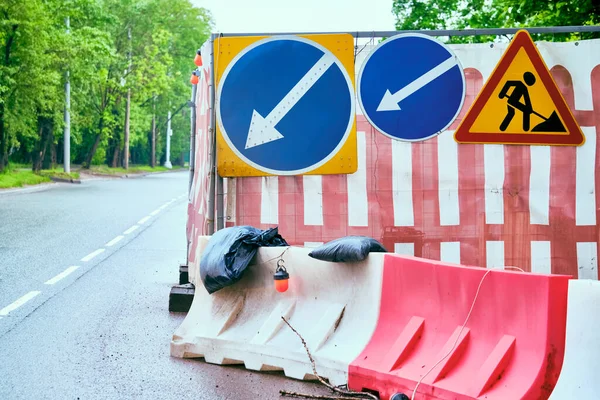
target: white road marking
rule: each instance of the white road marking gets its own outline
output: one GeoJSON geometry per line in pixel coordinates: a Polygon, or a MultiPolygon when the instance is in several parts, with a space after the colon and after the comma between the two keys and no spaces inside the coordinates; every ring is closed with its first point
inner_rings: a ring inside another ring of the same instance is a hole
{"type": "Polygon", "coordinates": [[[105,246],[110,247],[111,247],[123,239],[124,237],[123,235],[119,235],[105,245],[105,246]]]}
{"type": "Polygon", "coordinates": [[[161,212],[161,209],[157,209],[153,211],[149,214],[152,216],[154,216],[161,212]]]}
{"type": "Polygon", "coordinates": [[[152,216],[147,216],[143,218],[139,221],[138,220],[138,224],[141,224],[139,225],[143,224],[148,221],[151,217],[152,216]]]}
{"type": "Polygon", "coordinates": [[[102,248],[97,250],[96,250],[88,255],[81,259],[82,262],[87,262],[91,260],[98,255],[104,252],[106,250],[102,248]]]}
{"type": "Polygon", "coordinates": [[[165,204],[160,207],[159,210],[162,210],[169,206],[171,203],[169,202],[165,204]]]}
{"type": "Polygon", "coordinates": [[[127,235],[133,232],[139,228],[139,225],[134,225],[128,229],[123,233],[126,235],[127,235]]]}
{"type": "Polygon", "coordinates": [[[20,298],[11,304],[0,310],[0,316],[6,316],[11,312],[15,310],[23,305],[41,293],[40,291],[31,291],[20,298]]]}
{"type": "Polygon", "coordinates": [[[53,285],[55,284],[66,277],[79,268],[79,266],[71,266],[61,273],[57,275],[51,279],[45,282],[46,285],[53,285]]]}

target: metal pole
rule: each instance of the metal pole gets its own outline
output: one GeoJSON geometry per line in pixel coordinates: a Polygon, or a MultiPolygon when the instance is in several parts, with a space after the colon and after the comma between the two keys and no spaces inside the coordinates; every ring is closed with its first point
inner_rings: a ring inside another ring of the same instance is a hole
{"type": "MultiPolygon", "coordinates": [[[[188,103],[191,109],[190,116],[190,123],[191,127],[190,134],[190,145],[189,166],[190,174],[189,172],[188,194],[189,202],[194,202],[195,200],[192,196],[192,186],[194,177],[195,163],[195,156],[196,152],[195,149],[196,115],[196,104],[195,104],[197,89],[197,85],[192,85],[192,92],[191,99],[188,103]]],[[[192,238],[188,238],[187,242],[186,261],[186,265],[189,265],[189,250],[192,238]]]]}
{"type": "MultiPolygon", "coordinates": [[[[131,94],[131,90],[128,86],[127,92],[126,105],[125,119],[124,136],[124,144],[123,165],[124,169],[128,169],[129,163],[129,149],[130,127],[130,106],[131,94]]],[[[128,63],[127,74],[129,74],[131,67],[131,27],[128,27],[128,41],[129,45],[128,54],[128,63]]]]}
{"type": "Polygon", "coordinates": [[[167,168],[171,169],[172,165],[170,159],[170,141],[172,133],[171,124],[171,111],[168,111],[167,131],[166,138],[167,142],[166,143],[166,160],[164,166],[167,168]]]}
{"type": "Polygon", "coordinates": [[[224,182],[223,178],[216,173],[217,193],[217,230],[220,230],[224,228],[224,189],[223,191],[224,182]]]}
{"type": "Polygon", "coordinates": [[[350,32],[276,32],[236,33],[224,33],[218,34],[222,37],[255,36],[301,35],[312,34],[323,34],[346,33],[358,38],[389,37],[399,34],[406,33],[420,33],[432,36],[469,36],[492,35],[503,35],[514,34],[519,30],[523,29],[532,34],[550,34],[580,32],[600,32],[600,26],[596,25],[591,25],[587,26],[568,26],[546,27],[505,28],[483,28],[455,30],[450,29],[444,30],[411,30],[389,31],[372,31],[350,32]]]}
{"type": "Polygon", "coordinates": [[[214,85],[215,81],[214,71],[216,67],[214,64],[214,41],[216,37],[216,34],[211,34],[210,44],[211,54],[210,85],[210,111],[211,119],[209,133],[212,141],[212,145],[210,157],[210,179],[208,205],[207,216],[207,231],[208,235],[212,235],[214,232],[215,203],[216,151],[216,138],[215,119],[216,117],[214,105],[215,97],[214,85]]]}
{"type": "Polygon", "coordinates": [[[153,105],[152,126],[152,133],[151,154],[151,167],[155,169],[156,163],[156,96],[154,96],[153,99],[153,105]]]}
{"type": "MultiPolygon", "coordinates": [[[[64,164],[64,173],[70,173],[70,124],[70,72],[67,68],[66,74],[65,89],[65,104],[64,119],[65,123],[64,130],[64,136],[63,140],[64,144],[63,158],[64,164]]],[[[70,17],[65,17],[66,31],[68,35],[70,32],[70,17]]]]}
{"type": "Polygon", "coordinates": [[[192,185],[194,176],[195,166],[196,144],[196,103],[195,105],[197,90],[197,85],[192,85],[192,92],[190,104],[191,112],[191,121],[190,144],[190,152],[189,161],[190,175],[189,179],[188,192],[190,192],[192,185]]]}

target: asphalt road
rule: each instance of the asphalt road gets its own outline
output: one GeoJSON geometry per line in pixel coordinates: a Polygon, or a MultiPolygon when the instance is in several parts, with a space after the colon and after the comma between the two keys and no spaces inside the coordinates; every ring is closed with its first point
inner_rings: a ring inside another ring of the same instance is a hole
{"type": "Polygon", "coordinates": [[[169,340],[186,315],[182,313],[168,313],[168,299],[171,286],[177,283],[179,263],[185,262],[186,250],[185,232],[188,176],[187,171],[134,178],[87,181],[80,185],[64,184],[53,185],[39,191],[0,192],[0,399],[278,399],[280,389],[309,393],[329,394],[321,386],[288,379],[279,373],[256,373],[237,367],[225,367],[208,364],[201,360],[185,360],[169,357],[169,340]]]}

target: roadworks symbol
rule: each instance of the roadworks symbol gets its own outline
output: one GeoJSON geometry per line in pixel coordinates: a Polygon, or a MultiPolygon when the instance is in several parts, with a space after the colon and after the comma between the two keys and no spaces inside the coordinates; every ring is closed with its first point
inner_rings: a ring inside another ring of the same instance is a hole
{"type": "Polygon", "coordinates": [[[585,141],[583,134],[527,31],[519,31],[509,46],[455,133],[456,142],[463,143],[533,144],[546,145],[581,145],[585,141]]]}
{"type": "Polygon", "coordinates": [[[506,72],[498,85],[476,119],[471,129],[477,132],[491,132],[498,131],[506,133],[523,134],[548,133],[562,135],[568,134],[562,120],[558,115],[552,99],[524,50],[520,49],[511,65],[506,72]]]}

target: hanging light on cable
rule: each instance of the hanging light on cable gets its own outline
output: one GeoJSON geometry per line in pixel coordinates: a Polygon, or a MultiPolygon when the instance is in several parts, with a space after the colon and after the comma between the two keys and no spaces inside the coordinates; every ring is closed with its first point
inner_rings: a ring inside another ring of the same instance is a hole
{"type": "Polygon", "coordinates": [[[277,291],[282,293],[287,291],[289,284],[289,275],[286,269],[283,264],[285,260],[279,259],[277,263],[277,267],[276,271],[274,275],[274,284],[277,291]]]}
{"type": "Polygon", "coordinates": [[[202,50],[198,49],[195,56],[194,61],[195,65],[199,67],[200,67],[203,65],[202,60],[201,51],[202,50]]]}

